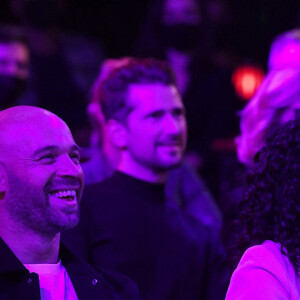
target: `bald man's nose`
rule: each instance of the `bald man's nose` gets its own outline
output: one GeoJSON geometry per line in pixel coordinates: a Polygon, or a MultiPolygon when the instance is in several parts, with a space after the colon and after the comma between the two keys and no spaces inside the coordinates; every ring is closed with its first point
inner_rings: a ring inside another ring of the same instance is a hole
{"type": "Polygon", "coordinates": [[[59,164],[59,168],[56,174],[59,176],[63,177],[67,176],[74,177],[78,177],[82,176],[83,172],[81,167],[80,164],[75,163],[69,155],[65,155],[60,159],[59,164]]]}

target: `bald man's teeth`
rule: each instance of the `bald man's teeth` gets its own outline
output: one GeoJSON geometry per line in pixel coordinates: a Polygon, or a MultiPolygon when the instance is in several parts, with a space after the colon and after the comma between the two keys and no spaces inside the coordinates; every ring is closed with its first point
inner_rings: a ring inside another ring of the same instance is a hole
{"type": "Polygon", "coordinates": [[[73,199],[75,198],[76,200],[76,191],[74,190],[61,190],[63,191],[59,191],[54,193],[50,193],[50,195],[57,198],[66,199],[71,199],[69,198],[73,199]]]}

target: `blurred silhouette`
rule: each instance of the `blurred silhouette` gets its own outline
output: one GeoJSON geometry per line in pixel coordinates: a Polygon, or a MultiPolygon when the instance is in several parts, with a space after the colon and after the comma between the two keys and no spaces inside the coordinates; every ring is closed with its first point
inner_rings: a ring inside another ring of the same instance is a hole
{"type": "Polygon", "coordinates": [[[88,123],[85,110],[88,93],[92,83],[98,72],[99,66],[103,58],[103,53],[99,43],[93,40],[77,34],[63,32],[60,28],[60,23],[67,7],[67,1],[51,0],[24,0],[16,1],[12,0],[10,5],[13,13],[23,27],[28,40],[31,53],[31,75],[32,87],[34,94],[30,104],[38,105],[55,113],[66,121],[72,130],[77,132],[88,127],[88,123]]]}
{"type": "Polygon", "coordinates": [[[261,86],[255,96],[244,109],[241,114],[241,135],[237,138],[238,152],[238,157],[241,162],[249,166],[253,165],[253,158],[256,152],[263,146],[265,141],[264,137],[273,126],[295,118],[298,110],[300,109],[300,88],[298,83],[300,78],[300,30],[294,30],[285,33],[278,36],[272,44],[268,63],[269,71],[261,86]]]}
{"type": "Polygon", "coordinates": [[[26,91],[29,77],[29,67],[30,55],[26,39],[24,33],[18,27],[4,26],[0,26],[0,109],[4,109],[20,103],[20,100],[26,91]]]}

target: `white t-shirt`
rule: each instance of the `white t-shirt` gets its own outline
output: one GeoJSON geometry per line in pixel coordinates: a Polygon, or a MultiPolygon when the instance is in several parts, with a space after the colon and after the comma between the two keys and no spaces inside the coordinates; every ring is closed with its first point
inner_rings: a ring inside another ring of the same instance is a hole
{"type": "Polygon", "coordinates": [[[72,283],[69,277],[65,268],[60,261],[56,264],[24,264],[25,267],[31,272],[37,273],[39,276],[41,300],[78,300],[77,296],[72,283]]]}

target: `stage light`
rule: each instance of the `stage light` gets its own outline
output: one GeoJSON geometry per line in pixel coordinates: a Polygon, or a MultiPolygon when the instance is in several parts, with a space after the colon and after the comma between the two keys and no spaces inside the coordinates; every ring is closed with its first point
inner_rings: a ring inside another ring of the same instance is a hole
{"type": "Polygon", "coordinates": [[[262,82],[265,75],[263,70],[261,67],[253,65],[239,65],[233,73],[232,78],[232,82],[234,86],[236,93],[241,100],[247,101],[251,99],[262,82]]]}

